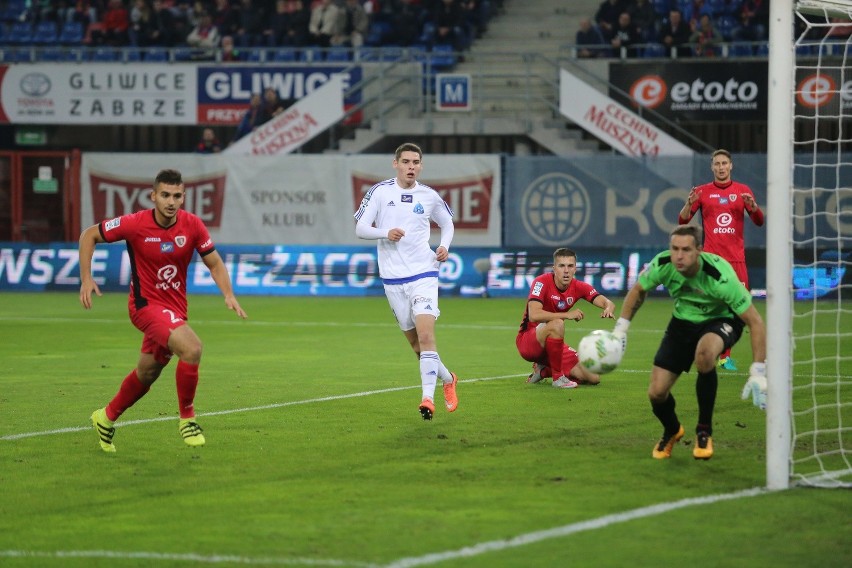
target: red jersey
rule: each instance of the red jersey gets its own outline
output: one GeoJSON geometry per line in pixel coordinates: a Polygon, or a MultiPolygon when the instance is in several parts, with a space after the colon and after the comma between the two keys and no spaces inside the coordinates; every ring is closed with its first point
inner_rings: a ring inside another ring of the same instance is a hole
{"type": "MultiPolygon", "coordinates": [[[[594,287],[583,281],[573,278],[564,292],[559,290],[555,283],[552,272],[548,272],[537,277],[532,283],[527,303],[532,300],[540,301],[545,311],[556,313],[566,312],[574,308],[575,304],[581,299],[585,300],[591,303],[599,294],[594,287]]],[[[525,310],[519,333],[535,328],[539,323],[530,321],[528,307],[525,310]]]]}
{"type": "MultiPolygon", "coordinates": [[[[718,184],[714,181],[697,187],[698,199],[692,204],[688,220],[679,219],[680,224],[687,224],[700,208],[704,233],[704,251],[714,253],[731,262],[745,262],[744,237],[744,217],[747,215],[741,193],[754,194],[747,185],[732,181],[724,185],[718,184]]],[[[762,226],[764,222],[763,212],[758,207],[751,217],[756,226],[762,226]]]]}
{"type": "Polygon", "coordinates": [[[187,318],[187,271],[195,250],[202,256],[215,251],[214,244],[207,229],[199,217],[183,210],[178,210],[175,223],[166,229],[156,222],[153,209],[142,211],[103,221],[99,225],[100,233],[107,243],[125,240],[130,260],[131,276],[129,299],[129,309],[132,313],[152,303],[172,310],[175,316],[183,319],[187,318]]]}

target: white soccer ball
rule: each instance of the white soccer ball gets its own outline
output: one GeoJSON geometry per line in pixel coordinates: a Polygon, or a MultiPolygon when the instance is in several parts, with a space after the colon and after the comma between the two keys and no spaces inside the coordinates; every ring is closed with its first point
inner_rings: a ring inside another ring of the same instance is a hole
{"type": "Polygon", "coordinates": [[[590,333],[581,339],[578,348],[579,363],[594,373],[605,374],[614,371],[620,363],[623,355],[621,342],[611,331],[597,330],[590,333]]]}

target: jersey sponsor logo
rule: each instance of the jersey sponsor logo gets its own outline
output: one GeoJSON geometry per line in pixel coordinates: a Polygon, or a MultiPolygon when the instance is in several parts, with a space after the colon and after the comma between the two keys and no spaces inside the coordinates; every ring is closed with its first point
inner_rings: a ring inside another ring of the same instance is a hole
{"type": "Polygon", "coordinates": [[[184,247],[187,241],[187,239],[185,236],[181,235],[182,236],[176,236],[175,239],[175,244],[179,247],[184,247]]]}
{"type": "Polygon", "coordinates": [[[413,195],[409,194],[403,194],[401,197],[401,202],[404,203],[412,203],[413,201],[413,195]]]}
{"type": "Polygon", "coordinates": [[[724,197],[720,197],[719,199],[719,203],[723,205],[727,204],[728,203],[728,199],[724,197]]]}
{"type": "Polygon", "coordinates": [[[144,242],[148,243],[149,242],[157,243],[161,242],[161,239],[158,237],[146,237],[144,242]]]}
{"type": "Polygon", "coordinates": [[[115,228],[119,227],[121,222],[120,218],[114,218],[104,223],[104,231],[107,232],[115,228]]]}
{"type": "Polygon", "coordinates": [[[733,222],[733,218],[731,214],[727,212],[724,212],[719,214],[716,218],[716,223],[720,228],[729,226],[733,222]]]}
{"type": "Polygon", "coordinates": [[[561,300],[557,301],[555,306],[557,310],[561,310],[559,311],[565,310],[568,306],[566,302],[561,300]]]}
{"type": "MultiPolygon", "coordinates": [[[[432,302],[432,298],[428,297],[420,296],[416,296],[412,301],[412,306],[415,306],[422,303],[427,303],[432,302]]],[[[431,307],[427,305],[426,309],[431,309],[431,307]]]]}
{"type": "Polygon", "coordinates": [[[396,204],[392,201],[391,201],[387,203],[387,206],[390,207],[394,207],[395,205],[396,204]]]}
{"type": "Polygon", "coordinates": [[[164,242],[166,243],[161,243],[160,247],[160,251],[163,253],[170,253],[174,252],[174,243],[170,242],[164,242]]]}
{"type": "Polygon", "coordinates": [[[543,283],[541,282],[536,282],[531,292],[532,297],[533,296],[540,296],[543,287],[543,283]]]}
{"type": "Polygon", "coordinates": [[[178,274],[178,270],[176,266],[172,264],[161,267],[157,272],[158,282],[155,287],[162,290],[174,289],[176,290],[180,288],[181,284],[179,280],[173,281],[178,274]]]}
{"type": "Polygon", "coordinates": [[[203,249],[212,245],[212,239],[208,239],[199,247],[202,249],[203,249]]]}

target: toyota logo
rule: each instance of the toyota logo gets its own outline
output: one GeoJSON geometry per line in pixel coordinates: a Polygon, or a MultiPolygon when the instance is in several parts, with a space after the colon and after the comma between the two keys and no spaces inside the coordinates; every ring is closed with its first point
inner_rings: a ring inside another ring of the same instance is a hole
{"type": "Polygon", "coordinates": [[[50,91],[51,87],[51,82],[47,75],[40,73],[30,73],[21,78],[20,88],[23,93],[34,98],[42,97],[50,91]]]}

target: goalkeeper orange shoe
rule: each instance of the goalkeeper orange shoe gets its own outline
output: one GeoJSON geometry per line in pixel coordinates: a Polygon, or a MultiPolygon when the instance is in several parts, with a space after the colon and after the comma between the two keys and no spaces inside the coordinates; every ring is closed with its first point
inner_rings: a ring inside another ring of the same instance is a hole
{"type": "Polygon", "coordinates": [[[705,431],[701,431],[696,434],[695,444],[693,450],[693,457],[696,459],[709,460],[713,455],[713,446],[712,437],[705,431]]]}
{"type": "Polygon", "coordinates": [[[435,410],[433,401],[431,399],[424,397],[421,402],[419,406],[419,410],[423,420],[431,420],[433,416],[435,410]]]}
{"type": "Polygon", "coordinates": [[[674,445],[684,436],[685,432],[683,426],[681,425],[677,433],[673,435],[667,435],[664,433],[661,439],[654,448],[652,452],[652,457],[656,459],[666,459],[670,458],[674,445]]]}
{"type": "Polygon", "coordinates": [[[458,400],[456,391],[457,379],[456,374],[451,372],[452,381],[443,384],[443,389],[446,408],[448,412],[454,412],[458,406],[458,400]]]}

